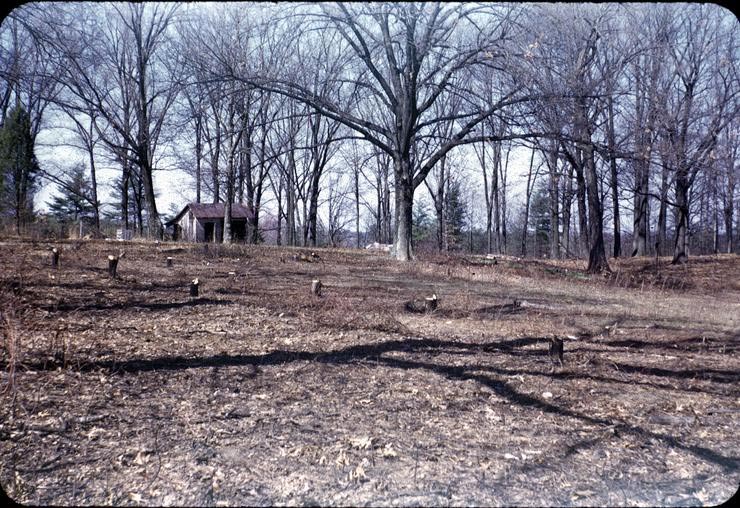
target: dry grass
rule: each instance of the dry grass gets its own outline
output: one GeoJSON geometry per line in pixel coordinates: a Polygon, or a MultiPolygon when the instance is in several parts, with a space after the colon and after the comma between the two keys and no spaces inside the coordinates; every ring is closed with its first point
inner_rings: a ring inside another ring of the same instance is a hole
{"type": "Polygon", "coordinates": [[[11,242],[0,246],[0,286],[9,288],[23,356],[12,356],[7,345],[0,354],[5,386],[14,367],[17,415],[0,418],[0,482],[16,501],[35,504],[438,505],[655,505],[714,504],[728,498],[738,486],[738,453],[740,289],[738,256],[693,258],[687,267],[653,266],[654,260],[612,261],[612,277],[587,277],[581,263],[498,259],[495,266],[483,257],[430,257],[411,264],[397,264],[376,253],[321,249],[320,260],[293,261],[291,256],[311,250],[267,247],[194,245],[129,243],[116,280],[107,278],[107,255],[118,253],[118,243],[92,241],[63,243],[60,270],[51,271],[47,244],[11,242]],[[404,301],[439,294],[439,307],[432,315],[405,312],[404,301]],[[547,357],[548,337],[565,337],[565,367],[554,366],[547,357]],[[200,299],[188,298],[189,281],[196,277],[202,281],[200,299]],[[324,284],[321,298],[311,294],[310,283],[318,277],[324,284]],[[165,267],[166,256],[174,257],[174,267],[165,267]]]}

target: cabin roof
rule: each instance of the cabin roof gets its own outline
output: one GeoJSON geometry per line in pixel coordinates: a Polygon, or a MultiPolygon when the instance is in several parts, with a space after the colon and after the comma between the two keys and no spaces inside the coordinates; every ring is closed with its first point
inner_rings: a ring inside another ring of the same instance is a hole
{"type": "MultiPolygon", "coordinates": [[[[225,211],[225,203],[189,203],[172,219],[165,224],[170,225],[177,223],[189,209],[197,219],[223,219],[225,211]]],[[[251,209],[246,205],[235,203],[232,206],[232,219],[250,219],[253,215],[251,209]]]]}

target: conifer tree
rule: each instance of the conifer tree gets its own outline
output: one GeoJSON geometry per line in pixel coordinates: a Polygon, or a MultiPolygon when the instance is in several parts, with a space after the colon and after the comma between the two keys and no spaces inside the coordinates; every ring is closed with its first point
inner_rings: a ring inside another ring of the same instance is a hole
{"type": "Polygon", "coordinates": [[[77,164],[71,170],[62,180],[60,184],[61,195],[55,196],[52,201],[47,203],[51,212],[60,223],[71,223],[76,222],[83,217],[92,215],[94,211],[91,183],[85,172],[85,168],[83,164],[77,164]]]}
{"type": "Polygon", "coordinates": [[[0,131],[0,215],[14,217],[17,235],[21,233],[21,229],[33,219],[33,199],[38,183],[38,178],[40,170],[35,156],[30,117],[23,107],[19,105],[8,112],[0,131]]]}

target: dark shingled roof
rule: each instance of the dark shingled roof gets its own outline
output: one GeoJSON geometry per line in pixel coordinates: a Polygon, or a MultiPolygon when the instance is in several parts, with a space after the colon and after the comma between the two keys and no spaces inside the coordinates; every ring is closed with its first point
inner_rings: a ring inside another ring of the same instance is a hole
{"type": "MultiPolygon", "coordinates": [[[[225,203],[189,203],[172,219],[165,224],[170,225],[178,222],[189,208],[197,219],[219,219],[224,217],[225,207],[225,203]]],[[[252,212],[248,206],[234,202],[232,205],[232,219],[247,219],[252,217],[252,212]]]]}

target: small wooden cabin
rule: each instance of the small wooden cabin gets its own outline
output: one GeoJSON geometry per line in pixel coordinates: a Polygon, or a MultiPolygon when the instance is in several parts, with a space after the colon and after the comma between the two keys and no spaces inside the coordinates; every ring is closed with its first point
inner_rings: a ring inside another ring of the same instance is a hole
{"type": "MultiPolygon", "coordinates": [[[[177,240],[192,242],[223,242],[223,235],[225,203],[189,203],[171,220],[165,224],[171,231],[173,240],[177,240]]],[[[232,207],[232,238],[236,241],[244,241],[246,237],[247,221],[252,215],[251,210],[247,206],[235,203],[232,207]]]]}

